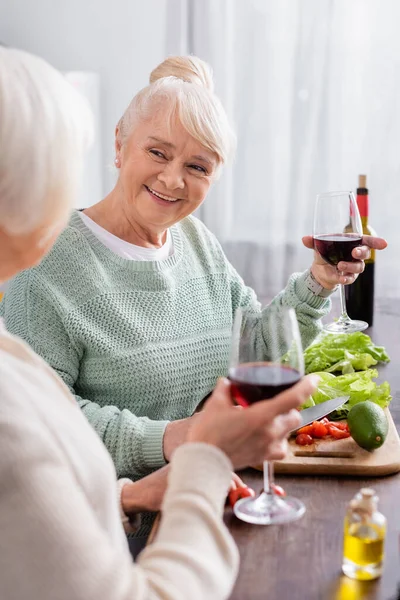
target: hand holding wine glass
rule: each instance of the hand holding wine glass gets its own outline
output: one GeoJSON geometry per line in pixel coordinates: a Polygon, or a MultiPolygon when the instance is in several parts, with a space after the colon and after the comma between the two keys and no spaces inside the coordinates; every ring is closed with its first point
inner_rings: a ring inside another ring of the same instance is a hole
{"type": "Polygon", "coordinates": [[[290,431],[301,425],[300,413],[295,409],[305,402],[316,389],[319,379],[314,374],[301,379],[296,385],[269,400],[257,402],[244,410],[240,410],[232,401],[232,383],[223,377],[219,380],[216,387],[189,430],[187,437],[187,442],[202,442],[213,445],[221,449],[232,462],[234,469],[240,469],[253,465],[260,464],[265,460],[279,460],[285,458],[287,447],[287,437],[290,431]]]}
{"type": "MultiPolygon", "coordinates": [[[[368,235],[363,235],[362,241],[362,245],[357,247],[352,253],[353,261],[349,263],[340,263],[335,269],[330,265],[316,252],[311,268],[314,277],[323,288],[332,290],[336,288],[338,284],[348,285],[354,282],[358,276],[364,269],[364,261],[370,257],[371,249],[378,250],[384,250],[387,246],[387,241],[379,237],[368,235]]],[[[314,249],[314,240],[312,235],[303,236],[302,241],[305,246],[310,249],[314,249]]]]}
{"type": "Polygon", "coordinates": [[[313,238],[307,236],[303,238],[303,243],[308,247],[315,248],[315,257],[311,269],[314,277],[320,285],[326,289],[333,289],[338,283],[340,287],[341,307],[341,316],[337,322],[329,324],[324,328],[328,331],[339,333],[357,331],[361,331],[369,325],[362,321],[351,321],[347,315],[343,285],[352,284],[360,273],[364,270],[364,260],[369,259],[370,248],[383,249],[388,245],[384,239],[370,236],[362,236],[362,225],[354,195],[350,192],[331,192],[318,195],[314,215],[314,225],[313,238]]]}
{"type": "Polygon", "coordinates": [[[313,236],[309,235],[302,238],[303,244],[310,249],[314,249],[314,260],[311,266],[311,271],[315,280],[326,290],[334,290],[338,284],[351,285],[364,270],[364,261],[369,258],[371,249],[376,250],[382,250],[387,247],[387,243],[385,239],[379,237],[368,235],[363,235],[361,245],[355,248],[352,252],[352,260],[347,262],[342,261],[336,266],[331,265],[316,251],[313,236]]]}
{"type": "MultiPolygon", "coordinates": [[[[263,320],[261,315],[249,310],[238,309],[235,315],[231,346],[230,376],[231,383],[222,379],[191,426],[187,436],[187,442],[203,442],[217,446],[228,456],[236,469],[258,464],[266,460],[278,460],[285,457],[289,432],[300,426],[301,420],[297,408],[307,400],[317,388],[319,377],[312,375],[302,378],[303,368],[303,357],[295,310],[279,307],[270,310],[268,321],[263,320]],[[232,404],[232,396],[246,408],[241,408],[232,404]],[[267,346],[262,342],[264,334],[268,342],[267,346]],[[252,369],[258,364],[259,372],[252,369]]],[[[252,523],[266,524],[287,522],[301,517],[305,510],[303,503],[293,498],[280,498],[273,493],[273,471],[270,463],[266,462],[264,472],[264,488],[257,498],[245,498],[235,503],[234,510],[238,517],[252,523]]]]}

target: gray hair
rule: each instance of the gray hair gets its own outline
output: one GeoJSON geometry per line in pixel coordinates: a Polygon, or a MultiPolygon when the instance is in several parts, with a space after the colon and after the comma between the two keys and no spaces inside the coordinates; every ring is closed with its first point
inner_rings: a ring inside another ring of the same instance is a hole
{"type": "Polygon", "coordinates": [[[198,141],[207,149],[216,155],[219,165],[227,162],[234,152],[236,139],[223,106],[213,91],[212,71],[207,63],[194,56],[179,56],[168,58],[151,72],[150,79],[150,84],[138,92],[129,105],[118,124],[120,139],[121,143],[125,143],[138,119],[150,119],[155,109],[161,102],[169,111],[166,116],[167,122],[171,121],[172,116],[176,114],[183,126],[192,137],[198,141]]]}
{"type": "Polygon", "coordinates": [[[80,179],[83,154],[90,142],[93,134],[92,114],[86,101],[61,74],[42,59],[20,50],[0,47],[0,225],[9,233],[21,234],[29,233],[42,224],[49,214],[59,220],[66,220],[73,205],[80,179]]]}

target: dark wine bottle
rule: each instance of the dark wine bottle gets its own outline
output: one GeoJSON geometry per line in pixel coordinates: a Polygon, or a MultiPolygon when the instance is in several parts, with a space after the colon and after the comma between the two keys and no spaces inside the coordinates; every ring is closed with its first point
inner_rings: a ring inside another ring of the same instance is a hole
{"type": "MultiPolygon", "coordinates": [[[[369,259],[365,261],[365,270],[359,276],[354,283],[345,287],[347,312],[350,318],[365,321],[371,326],[373,325],[374,305],[375,254],[375,251],[371,249],[371,255],[369,259]]],[[[368,222],[369,212],[369,195],[366,182],[366,175],[359,175],[359,182],[357,190],[357,203],[363,227],[363,233],[366,235],[375,235],[368,222]]]]}

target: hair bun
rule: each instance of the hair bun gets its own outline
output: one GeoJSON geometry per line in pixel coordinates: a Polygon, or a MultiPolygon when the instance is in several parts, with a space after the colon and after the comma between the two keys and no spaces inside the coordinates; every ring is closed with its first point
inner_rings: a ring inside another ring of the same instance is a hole
{"type": "Polygon", "coordinates": [[[213,87],[212,69],[206,62],[195,56],[173,56],[166,59],[151,72],[150,77],[150,84],[162,78],[172,76],[189,83],[193,83],[201,86],[213,92],[213,87]]]}

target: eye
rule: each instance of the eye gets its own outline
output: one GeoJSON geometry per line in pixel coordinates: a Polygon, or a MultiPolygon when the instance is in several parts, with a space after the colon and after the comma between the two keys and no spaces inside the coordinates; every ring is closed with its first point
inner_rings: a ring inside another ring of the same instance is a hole
{"type": "Polygon", "coordinates": [[[189,164],[188,167],[200,173],[207,174],[207,171],[203,166],[194,164],[189,164]]]}
{"type": "Polygon", "coordinates": [[[149,152],[155,156],[159,158],[166,159],[166,156],[160,151],[154,149],[150,149],[149,152]]]}

